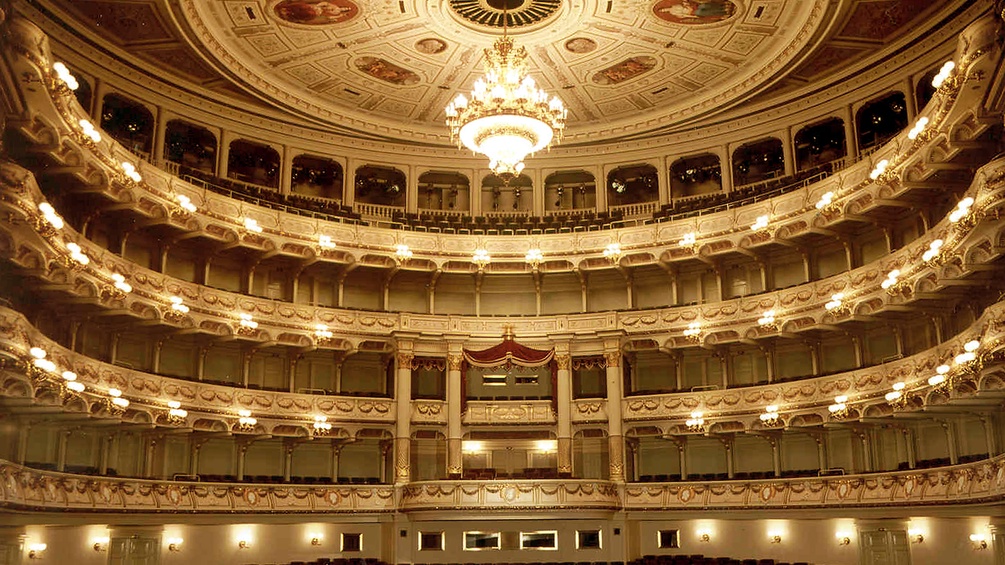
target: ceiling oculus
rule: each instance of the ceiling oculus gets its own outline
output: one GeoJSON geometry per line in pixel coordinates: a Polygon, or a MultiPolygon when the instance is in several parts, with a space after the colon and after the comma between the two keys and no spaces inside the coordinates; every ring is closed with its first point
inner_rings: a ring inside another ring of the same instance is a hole
{"type": "Polygon", "coordinates": [[[449,5],[454,12],[469,22],[482,26],[498,28],[509,27],[518,28],[536,24],[546,19],[556,12],[561,4],[561,0],[450,0],[449,5]]]}

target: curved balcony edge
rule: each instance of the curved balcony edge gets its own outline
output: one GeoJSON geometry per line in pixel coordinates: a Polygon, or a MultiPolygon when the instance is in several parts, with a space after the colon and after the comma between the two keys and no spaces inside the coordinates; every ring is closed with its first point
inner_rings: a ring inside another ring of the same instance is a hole
{"type": "Polygon", "coordinates": [[[904,507],[977,505],[1005,501],[1005,454],[981,461],[933,469],[808,478],[644,484],[627,484],[593,480],[487,481],[428,481],[396,486],[323,486],[204,483],[97,477],[37,470],[0,460],[0,507],[14,510],[69,513],[131,513],[135,514],[192,513],[266,514],[277,513],[324,514],[475,510],[483,512],[542,509],[563,510],[656,511],[804,509],[900,508],[904,507]]]}

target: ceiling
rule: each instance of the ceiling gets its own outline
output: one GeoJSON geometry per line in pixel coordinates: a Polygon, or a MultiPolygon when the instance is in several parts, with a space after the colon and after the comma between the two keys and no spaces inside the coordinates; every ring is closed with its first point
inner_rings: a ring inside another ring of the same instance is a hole
{"type": "Polygon", "coordinates": [[[503,7],[509,17],[509,34],[528,49],[531,74],[542,87],[563,99],[570,112],[567,143],[668,132],[756,98],[781,96],[868,62],[893,42],[922,34],[934,15],[960,0],[268,0],[40,0],[36,2],[56,18],[72,22],[75,32],[122,59],[136,62],[178,83],[347,132],[366,136],[383,135],[414,143],[445,143],[447,135],[442,108],[459,93],[466,93],[482,70],[482,50],[502,33],[503,7]]]}

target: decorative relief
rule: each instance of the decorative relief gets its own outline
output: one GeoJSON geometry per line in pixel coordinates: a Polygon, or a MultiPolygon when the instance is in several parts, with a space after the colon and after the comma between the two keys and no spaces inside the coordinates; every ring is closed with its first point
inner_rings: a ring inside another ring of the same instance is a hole
{"type": "Polygon", "coordinates": [[[356,17],[359,12],[359,7],[353,2],[349,0],[282,0],[273,7],[274,15],[281,21],[301,25],[326,25],[344,23],[356,17]]]}
{"type": "Polygon", "coordinates": [[[464,416],[463,423],[467,425],[480,424],[547,423],[556,423],[556,415],[552,409],[550,400],[540,401],[495,401],[491,402],[477,401],[467,401],[467,411],[464,416]]]}

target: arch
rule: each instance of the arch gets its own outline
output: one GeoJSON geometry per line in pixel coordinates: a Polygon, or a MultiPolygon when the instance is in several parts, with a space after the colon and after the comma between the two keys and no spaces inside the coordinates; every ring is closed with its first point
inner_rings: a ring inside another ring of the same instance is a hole
{"type": "Polygon", "coordinates": [[[218,147],[217,137],[207,128],[178,119],[174,119],[167,123],[165,131],[165,138],[162,158],[188,168],[204,172],[212,175],[216,173],[216,166],[218,147]]]}
{"type": "Polygon", "coordinates": [[[342,165],[335,159],[307,154],[300,154],[293,158],[290,192],[294,194],[337,200],[344,200],[343,190],[344,186],[344,171],[342,165]]]}
{"type": "Polygon", "coordinates": [[[361,203],[367,203],[388,206],[404,206],[405,194],[407,186],[406,175],[398,169],[391,167],[372,165],[365,165],[356,169],[354,180],[354,200],[361,203]]]}
{"type": "Polygon", "coordinates": [[[797,171],[804,171],[813,169],[823,164],[843,158],[847,155],[847,143],[844,119],[833,117],[805,126],[798,131],[794,137],[797,171]]]}
{"type": "Polygon", "coordinates": [[[647,164],[635,164],[617,167],[607,175],[607,200],[609,206],[623,205],[659,201],[659,187],[658,172],[654,166],[647,164]]]}
{"type": "Polygon", "coordinates": [[[496,175],[488,175],[482,178],[481,185],[481,200],[482,210],[494,212],[525,212],[533,209],[533,181],[527,174],[521,174],[505,181],[496,175]]]}
{"type": "Polygon", "coordinates": [[[670,168],[670,192],[671,198],[677,198],[722,192],[722,169],[719,155],[709,153],[681,158],[674,162],[670,168]]]}
{"type": "Polygon", "coordinates": [[[100,119],[100,128],[109,135],[131,151],[144,154],[149,158],[154,132],[154,117],[150,110],[144,105],[119,94],[111,93],[103,97],[100,119]]]}
{"type": "Polygon", "coordinates": [[[470,180],[463,174],[456,172],[434,171],[428,171],[421,174],[418,179],[418,196],[419,208],[427,210],[470,211],[471,201],[471,193],[470,180]]]}
{"type": "Polygon", "coordinates": [[[596,179],[592,172],[582,170],[568,170],[551,173],[544,179],[545,201],[545,212],[554,212],[565,210],[592,209],[596,207],[596,179]]]}
{"type": "Polygon", "coordinates": [[[280,176],[281,160],[279,153],[272,146],[244,139],[232,140],[229,146],[227,176],[240,181],[278,189],[280,176]]]}
{"type": "Polygon", "coordinates": [[[856,128],[860,152],[881,145],[896,135],[908,126],[908,119],[906,97],[904,93],[899,91],[894,91],[863,104],[856,114],[856,128]]]}
{"type": "Polygon", "coordinates": [[[785,171],[785,160],[782,140],[774,137],[770,137],[756,141],[745,143],[733,151],[732,158],[733,186],[736,186],[758,182],[777,177],[783,176],[785,171]]]}

